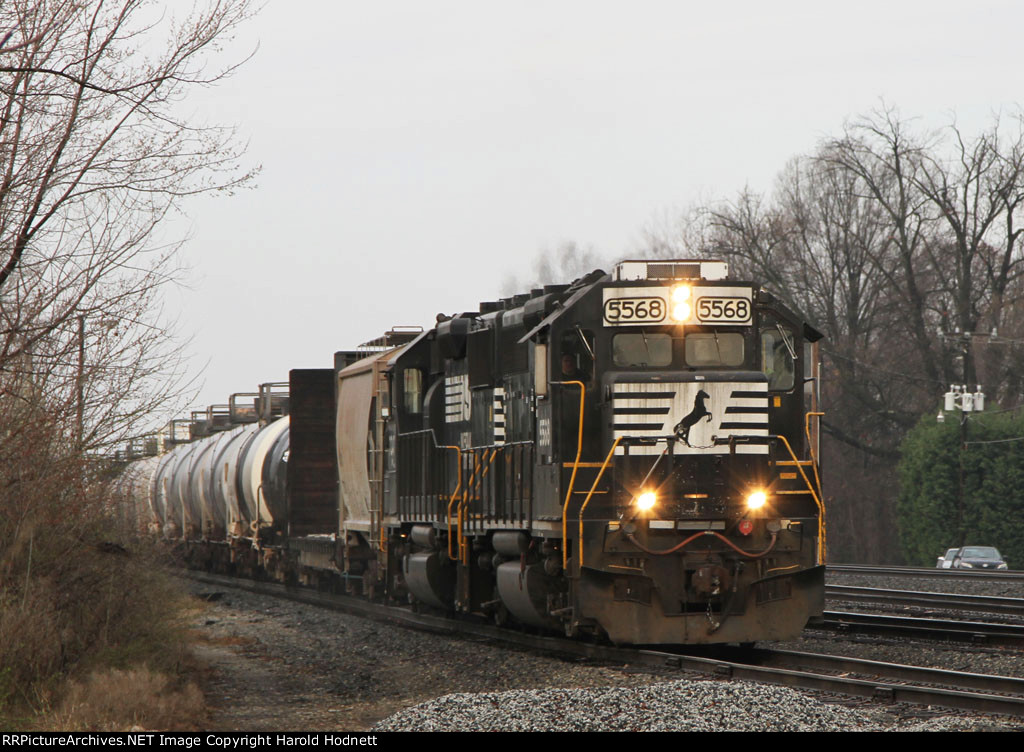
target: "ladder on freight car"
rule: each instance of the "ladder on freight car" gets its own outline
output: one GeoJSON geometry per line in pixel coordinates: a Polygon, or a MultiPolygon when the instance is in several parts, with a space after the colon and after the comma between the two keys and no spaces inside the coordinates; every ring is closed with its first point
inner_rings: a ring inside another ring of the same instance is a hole
{"type": "Polygon", "coordinates": [[[369,505],[370,517],[370,530],[369,534],[371,548],[383,553],[387,550],[386,537],[383,525],[384,493],[384,471],[385,465],[384,446],[389,400],[389,386],[386,372],[378,371],[373,395],[374,415],[372,438],[372,445],[368,448],[370,501],[369,505]]]}

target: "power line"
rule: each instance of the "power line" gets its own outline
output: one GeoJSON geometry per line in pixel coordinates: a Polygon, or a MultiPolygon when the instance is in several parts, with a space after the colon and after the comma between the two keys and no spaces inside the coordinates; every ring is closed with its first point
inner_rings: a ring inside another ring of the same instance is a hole
{"type": "Polygon", "coordinates": [[[1014,437],[1005,439],[989,440],[968,441],[964,442],[964,446],[970,445],[993,444],[1006,443],[1020,441],[1024,441],[1024,436],[1019,437],[1014,437]]]}
{"type": "Polygon", "coordinates": [[[1023,404],[1012,407],[995,410],[986,410],[974,413],[969,417],[982,417],[1016,411],[1024,408],[1024,404],[1023,404]]]}
{"type": "Polygon", "coordinates": [[[823,352],[831,357],[836,358],[860,365],[870,369],[876,373],[888,375],[897,377],[912,381],[916,381],[931,384],[937,384],[944,387],[947,382],[939,380],[892,371],[880,368],[876,365],[843,355],[827,349],[821,348],[823,352]]]}

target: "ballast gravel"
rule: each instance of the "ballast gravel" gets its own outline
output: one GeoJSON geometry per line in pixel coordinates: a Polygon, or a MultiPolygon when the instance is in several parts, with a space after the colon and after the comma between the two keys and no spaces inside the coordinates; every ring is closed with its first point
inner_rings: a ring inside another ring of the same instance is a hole
{"type": "MultiPolygon", "coordinates": [[[[795,731],[1021,729],[1023,724],[1005,719],[843,698],[748,682],[676,678],[679,673],[609,665],[539,654],[478,640],[412,630],[267,596],[192,583],[189,588],[203,605],[195,613],[196,653],[208,668],[204,684],[210,709],[208,729],[241,731],[490,730],[795,731]]],[[[976,653],[964,651],[962,670],[978,669],[976,653]]],[[[934,661],[958,667],[956,647],[934,661]]],[[[832,641],[832,652],[853,652],[849,641],[832,641]]],[[[882,646],[860,645],[868,657],[881,658],[882,646]]],[[[911,646],[903,646],[902,662],[914,662],[911,646]]],[[[1020,661],[1020,653],[1002,659],[1020,661]]]]}
{"type": "Polygon", "coordinates": [[[372,727],[377,731],[493,731],[514,732],[539,731],[636,731],[654,732],[765,731],[879,731],[976,730],[996,727],[965,718],[943,717],[896,725],[882,713],[824,703],[810,695],[788,688],[738,681],[726,682],[679,680],[633,688],[554,689],[509,691],[500,693],[450,694],[396,713],[372,727]]]}

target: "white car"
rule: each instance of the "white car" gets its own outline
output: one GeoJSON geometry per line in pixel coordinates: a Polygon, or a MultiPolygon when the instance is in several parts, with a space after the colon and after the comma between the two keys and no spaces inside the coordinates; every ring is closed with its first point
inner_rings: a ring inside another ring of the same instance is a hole
{"type": "Polygon", "coordinates": [[[953,560],[960,549],[958,548],[949,548],[943,556],[938,557],[936,567],[943,569],[948,569],[952,567],[953,560]]]}

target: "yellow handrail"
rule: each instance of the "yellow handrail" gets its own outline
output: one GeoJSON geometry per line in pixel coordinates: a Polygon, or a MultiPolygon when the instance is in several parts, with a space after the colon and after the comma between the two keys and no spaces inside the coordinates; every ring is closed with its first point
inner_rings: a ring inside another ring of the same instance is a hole
{"type": "MultiPolygon", "coordinates": [[[[468,490],[473,484],[480,463],[480,459],[474,453],[473,458],[473,468],[465,487],[462,491],[463,495],[456,508],[457,520],[458,560],[462,562],[463,556],[463,511],[468,499],[468,490]]],[[[484,456],[488,453],[485,451],[484,456]]]]}
{"type": "Polygon", "coordinates": [[[584,423],[585,393],[586,389],[584,383],[580,381],[564,381],[560,382],[550,382],[565,385],[578,385],[580,389],[579,422],[577,451],[569,484],[563,507],[562,530],[563,556],[563,570],[567,566],[567,532],[568,506],[571,499],[572,491],[577,473],[581,454],[584,423]]]}
{"type": "MultiPolygon", "coordinates": [[[[609,452],[601,466],[601,468],[590,489],[579,512],[579,527],[578,544],[579,556],[578,575],[582,572],[584,552],[582,543],[583,539],[583,515],[586,508],[604,472],[611,460],[617,447],[622,439],[621,436],[616,438],[609,452]]],[[[563,570],[566,566],[566,552],[567,548],[565,539],[563,536],[563,570]]]]}
{"type": "MultiPolygon", "coordinates": [[[[825,561],[826,545],[825,528],[824,524],[825,520],[825,511],[823,503],[811,484],[809,479],[801,465],[797,464],[796,466],[804,480],[814,499],[819,510],[818,538],[819,542],[818,561],[819,565],[825,561]]],[[[780,434],[773,437],[782,441],[793,460],[797,463],[797,458],[785,436],[780,434]]]]}
{"type": "Polygon", "coordinates": [[[462,464],[461,460],[462,450],[459,446],[443,445],[436,447],[457,452],[457,466],[458,478],[457,485],[450,498],[446,510],[446,519],[448,535],[448,555],[450,560],[454,560],[455,556],[452,553],[452,505],[458,496],[461,489],[462,481],[462,464]]]}
{"type": "Polygon", "coordinates": [[[464,511],[470,500],[469,491],[476,480],[476,473],[482,469],[481,480],[486,474],[497,453],[497,449],[486,449],[480,463],[476,463],[476,458],[474,457],[475,464],[473,472],[463,491],[463,498],[457,508],[458,522],[459,560],[468,565],[468,547],[465,542],[464,527],[465,516],[464,511]]]}
{"type": "MultiPolygon", "coordinates": [[[[812,416],[823,417],[825,412],[808,412],[805,417],[805,431],[808,442],[808,451],[810,455],[818,490],[821,491],[821,484],[818,466],[818,459],[814,453],[814,448],[810,432],[810,420],[812,416]]],[[[820,433],[820,419],[819,421],[819,435],[820,433]]]]}

